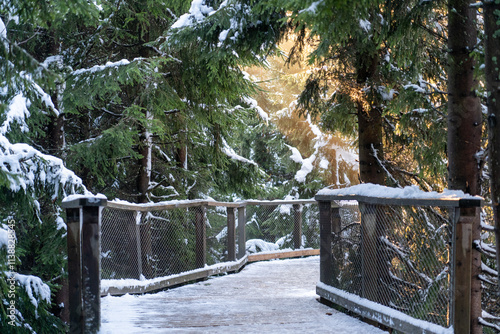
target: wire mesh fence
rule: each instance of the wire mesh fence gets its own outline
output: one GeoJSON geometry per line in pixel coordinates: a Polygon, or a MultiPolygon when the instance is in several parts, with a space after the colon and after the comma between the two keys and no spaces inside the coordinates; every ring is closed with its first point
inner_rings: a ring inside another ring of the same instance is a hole
{"type": "Polygon", "coordinates": [[[247,215],[246,231],[247,239],[247,252],[252,253],[290,249],[312,248],[319,249],[319,216],[318,209],[316,204],[282,204],[276,205],[262,204],[260,205],[247,205],[247,215]]]}
{"type": "Polygon", "coordinates": [[[482,254],[482,273],[480,277],[482,284],[482,315],[480,322],[484,326],[483,333],[500,333],[500,288],[498,280],[498,268],[496,260],[496,242],[494,232],[495,227],[493,215],[493,209],[491,205],[487,205],[482,208],[481,219],[482,233],[480,243],[476,245],[482,254]]]}
{"type": "Polygon", "coordinates": [[[331,283],[334,287],[360,296],[402,312],[414,318],[428,321],[445,327],[449,327],[450,281],[450,242],[452,233],[448,208],[434,207],[358,204],[355,200],[338,202],[339,208],[333,210],[332,223],[332,252],[334,267],[331,283]]]}
{"type": "Polygon", "coordinates": [[[319,247],[319,229],[318,210],[315,202],[302,204],[282,202],[275,204],[266,201],[262,202],[253,201],[254,205],[242,205],[240,209],[218,202],[218,204],[198,206],[194,205],[181,208],[161,208],[149,209],[145,206],[138,209],[121,209],[109,206],[103,209],[101,228],[102,233],[101,254],[102,279],[120,279],[124,278],[145,279],[174,275],[217,263],[234,260],[234,253],[238,254],[238,245],[243,245],[245,252],[254,253],[290,249],[319,247]],[[241,219],[247,233],[242,234],[236,233],[241,219]],[[236,225],[229,231],[228,212],[236,225]],[[239,209],[246,210],[246,215],[239,214],[239,209]],[[246,234],[242,244],[239,239],[246,234]],[[232,244],[233,250],[228,249],[232,244]]]}
{"type": "Polygon", "coordinates": [[[196,268],[196,240],[195,221],[198,208],[187,208],[145,212],[105,208],[102,215],[101,270],[101,278],[106,279],[134,278],[138,279],[151,278],[175,274],[196,268]]]}

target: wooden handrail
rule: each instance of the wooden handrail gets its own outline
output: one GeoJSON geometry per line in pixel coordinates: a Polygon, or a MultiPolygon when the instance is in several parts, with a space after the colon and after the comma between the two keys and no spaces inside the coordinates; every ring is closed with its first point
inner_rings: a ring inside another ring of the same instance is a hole
{"type": "Polygon", "coordinates": [[[150,211],[165,210],[179,208],[185,208],[202,206],[213,207],[221,206],[220,207],[238,208],[250,205],[262,205],[266,206],[277,205],[313,204],[317,201],[313,199],[285,200],[249,200],[233,202],[223,202],[211,200],[206,200],[200,199],[198,200],[177,200],[155,203],[148,203],[140,204],[121,201],[108,201],[107,207],[115,209],[138,211],[150,211]]]}

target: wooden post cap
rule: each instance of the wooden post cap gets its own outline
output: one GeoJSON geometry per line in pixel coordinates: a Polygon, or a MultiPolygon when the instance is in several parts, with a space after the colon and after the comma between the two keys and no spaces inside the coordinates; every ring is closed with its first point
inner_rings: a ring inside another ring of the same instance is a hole
{"type": "Polygon", "coordinates": [[[70,195],[64,198],[60,206],[67,209],[72,208],[76,208],[92,206],[92,207],[99,206],[107,206],[107,197],[101,194],[95,195],[82,195],[76,194],[78,195],[70,195]]]}

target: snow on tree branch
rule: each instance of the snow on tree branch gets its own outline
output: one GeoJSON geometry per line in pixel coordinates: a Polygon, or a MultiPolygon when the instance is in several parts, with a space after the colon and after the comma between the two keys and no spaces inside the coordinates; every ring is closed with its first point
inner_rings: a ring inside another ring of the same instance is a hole
{"type": "Polygon", "coordinates": [[[29,100],[24,97],[22,93],[19,93],[12,99],[8,108],[7,109],[6,118],[0,128],[0,135],[5,135],[10,129],[12,123],[17,122],[20,126],[22,132],[28,132],[29,129],[25,121],[30,115],[28,108],[31,104],[29,100]]]}
{"type": "MultiPolygon", "coordinates": [[[[178,28],[182,28],[197,23],[202,22],[206,16],[210,16],[214,14],[215,10],[211,7],[205,5],[205,0],[193,0],[189,9],[188,13],[182,15],[171,27],[172,29],[178,28]]],[[[220,8],[223,8],[223,6],[227,5],[227,0],[221,4],[220,8]]]]}
{"type": "Polygon", "coordinates": [[[224,138],[222,138],[223,144],[224,146],[222,150],[224,154],[225,154],[231,158],[231,159],[250,164],[257,166],[259,166],[254,161],[250,160],[239,155],[230,147],[224,138]]]}
{"type": "Polygon", "coordinates": [[[29,145],[22,143],[11,144],[5,136],[0,135],[0,173],[6,175],[9,184],[7,185],[11,191],[16,192],[22,190],[26,192],[34,192],[36,184],[40,184],[51,189],[52,200],[57,200],[60,190],[62,190],[64,197],[69,193],[74,193],[79,189],[83,189],[87,193],[81,179],[70,170],[65,167],[61,159],[48,155],[42,153],[29,145]]]}

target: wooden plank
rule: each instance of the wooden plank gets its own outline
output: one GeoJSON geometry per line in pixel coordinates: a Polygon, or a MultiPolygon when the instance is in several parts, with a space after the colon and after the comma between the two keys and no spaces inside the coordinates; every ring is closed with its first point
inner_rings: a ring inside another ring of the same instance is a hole
{"type": "Polygon", "coordinates": [[[282,252],[259,254],[248,255],[248,262],[264,261],[274,259],[290,258],[307,256],[320,255],[320,249],[307,249],[305,250],[299,250],[282,252]]]}
{"type": "MultiPolygon", "coordinates": [[[[453,258],[453,277],[452,322],[455,329],[455,333],[469,333],[471,329],[471,289],[472,267],[472,228],[475,215],[470,213],[471,209],[456,208],[454,217],[453,258]]],[[[475,207],[471,210],[475,213],[475,207]]]]}
{"type": "Polygon", "coordinates": [[[251,200],[241,201],[246,205],[254,205],[271,206],[291,204],[314,204],[318,202],[314,199],[300,199],[296,200],[251,200]]]}
{"type": "Polygon", "coordinates": [[[66,210],[67,218],[67,248],[68,256],[69,306],[70,324],[69,333],[72,334],[81,333],[83,326],[82,299],[81,265],[80,228],[80,222],[81,208],[69,208],[66,210]]]}
{"type": "Polygon", "coordinates": [[[318,205],[319,207],[320,240],[320,281],[326,284],[330,284],[333,282],[334,274],[332,254],[332,201],[320,201],[318,205]]]}
{"type": "Polygon", "coordinates": [[[141,211],[154,211],[167,210],[179,208],[185,208],[203,206],[208,206],[213,207],[217,206],[230,207],[239,208],[237,207],[245,206],[245,202],[222,202],[203,200],[192,200],[190,201],[172,201],[156,203],[137,204],[133,203],[116,202],[110,201],[108,203],[108,207],[116,209],[124,210],[141,211]]]}
{"type": "Polygon", "coordinates": [[[206,278],[210,276],[223,274],[224,273],[228,273],[237,272],[246,265],[248,261],[246,256],[239,261],[223,263],[218,264],[216,267],[196,270],[182,274],[168,276],[160,279],[146,286],[144,285],[132,285],[125,287],[106,287],[101,288],[101,296],[111,295],[140,294],[178,286],[190,282],[206,278]]]}
{"type": "Polygon", "coordinates": [[[350,311],[360,315],[362,317],[376,322],[404,333],[419,334],[438,334],[451,333],[450,329],[426,321],[413,318],[403,313],[382,305],[343,291],[319,282],[316,288],[316,292],[320,297],[343,307],[350,311]]]}
{"type": "Polygon", "coordinates": [[[227,211],[227,261],[235,261],[236,259],[236,240],[235,217],[235,208],[229,208],[228,206],[227,211]]]}
{"type": "Polygon", "coordinates": [[[245,207],[242,207],[238,208],[238,257],[239,259],[243,258],[246,254],[246,209],[245,207]]]}

